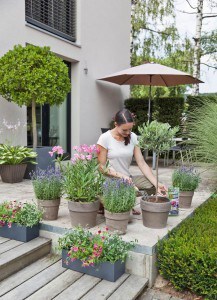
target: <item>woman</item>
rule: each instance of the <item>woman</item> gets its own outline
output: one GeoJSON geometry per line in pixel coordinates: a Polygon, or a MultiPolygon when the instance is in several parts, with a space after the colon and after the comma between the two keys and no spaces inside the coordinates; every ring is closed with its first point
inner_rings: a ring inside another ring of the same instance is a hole
{"type": "MultiPolygon", "coordinates": [[[[150,168],[144,160],[143,156],[139,147],[138,146],[137,136],[135,133],[131,132],[133,127],[134,123],[133,117],[130,111],[126,109],[121,109],[123,110],[118,111],[115,117],[115,128],[104,133],[99,137],[97,144],[99,149],[98,160],[100,164],[100,169],[105,175],[117,178],[123,178],[128,180],[134,183],[137,190],[144,190],[150,195],[155,193],[156,179],[152,172],[150,168]],[[131,176],[129,169],[132,159],[133,155],[143,175],[135,176],[131,176]],[[105,168],[107,161],[109,161],[109,166],[105,168]]],[[[158,186],[158,193],[164,196],[167,190],[163,184],[159,183],[158,186]]],[[[134,215],[139,212],[134,211],[134,215]]]]}

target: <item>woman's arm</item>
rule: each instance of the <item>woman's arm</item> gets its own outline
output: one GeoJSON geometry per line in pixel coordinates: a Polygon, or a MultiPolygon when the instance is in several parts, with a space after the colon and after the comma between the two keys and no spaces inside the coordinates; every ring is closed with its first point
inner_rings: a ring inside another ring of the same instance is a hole
{"type": "Polygon", "coordinates": [[[117,178],[122,178],[126,179],[130,181],[132,181],[133,180],[129,177],[121,173],[116,171],[113,167],[110,167],[106,168],[106,166],[108,150],[101,146],[102,145],[97,144],[97,146],[99,150],[98,157],[99,167],[101,172],[108,176],[114,177],[117,178]]]}

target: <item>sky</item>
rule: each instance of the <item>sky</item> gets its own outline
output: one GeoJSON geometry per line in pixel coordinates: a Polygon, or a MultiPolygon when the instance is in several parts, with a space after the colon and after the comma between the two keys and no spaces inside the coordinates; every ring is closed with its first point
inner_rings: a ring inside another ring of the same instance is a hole
{"type": "MultiPolygon", "coordinates": [[[[181,36],[185,36],[187,34],[188,37],[191,38],[194,36],[196,29],[196,18],[194,14],[188,14],[182,13],[179,11],[193,12],[194,10],[190,8],[190,7],[186,0],[175,0],[176,18],[177,27],[181,36]]],[[[217,92],[217,70],[201,65],[201,74],[200,79],[205,82],[200,84],[200,93],[210,93],[217,92]]],[[[203,24],[202,30],[207,31],[207,32],[213,29],[217,29],[217,17],[215,18],[210,18],[204,19],[203,24]]],[[[207,5],[208,0],[204,0],[204,12],[210,12],[210,8],[207,5]]],[[[195,7],[197,3],[197,0],[189,0],[190,4],[195,7]]],[[[211,11],[217,13],[217,0],[213,0],[216,4],[216,8],[211,11]]],[[[203,57],[202,62],[206,63],[207,59],[203,57]]]]}

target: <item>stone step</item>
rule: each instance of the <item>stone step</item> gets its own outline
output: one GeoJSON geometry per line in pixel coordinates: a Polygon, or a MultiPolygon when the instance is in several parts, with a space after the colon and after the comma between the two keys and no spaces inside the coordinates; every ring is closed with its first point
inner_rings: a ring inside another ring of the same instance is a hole
{"type": "Polygon", "coordinates": [[[122,275],[116,282],[111,282],[77,272],[67,269],[61,267],[62,262],[59,257],[49,255],[42,258],[0,282],[0,298],[3,300],[9,300],[13,299],[20,300],[26,299],[30,300],[47,299],[45,300],[53,299],[76,300],[80,299],[85,300],[121,299],[132,300],[137,298],[140,293],[144,290],[148,283],[147,279],[138,276],[127,274],[122,275]]]}
{"type": "Polygon", "coordinates": [[[30,241],[26,243],[16,241],[3,238],[0,237],[0,281],[1,281],[9,276],[27,266],[33,262],[46,255],[50,253],[51,247],[51,240],[49,239],[39,237],[30,241]]]}

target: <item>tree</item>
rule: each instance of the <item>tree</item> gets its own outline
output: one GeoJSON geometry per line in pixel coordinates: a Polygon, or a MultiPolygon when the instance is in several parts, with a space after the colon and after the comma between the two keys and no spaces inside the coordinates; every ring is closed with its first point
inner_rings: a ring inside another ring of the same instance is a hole
{"type": "Polygon", "coordinates": [[[64,100],[71,87],[70,80],[68,76],[68,69],[62,60],[53,53],[51,52],[49,47],[42,47],[30,45],[24,47],[20,45],[16,45],[13,50],[9,50],[5,55],[0,58],[0,93],[6,100],[14,102],[20,106],[25,105],[27,106],[32,105],[32,120],[33,142],[33,148],[36,148],[37,144],[36,113],[36,104],[42,105],[46,103],[52,105],[56,104],[57,105],[61,104],[64,100]]]}

